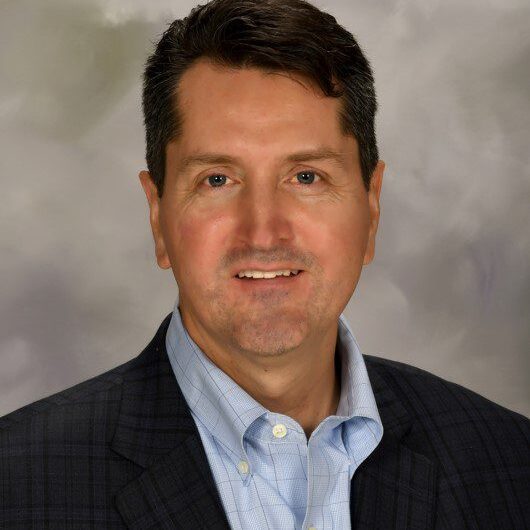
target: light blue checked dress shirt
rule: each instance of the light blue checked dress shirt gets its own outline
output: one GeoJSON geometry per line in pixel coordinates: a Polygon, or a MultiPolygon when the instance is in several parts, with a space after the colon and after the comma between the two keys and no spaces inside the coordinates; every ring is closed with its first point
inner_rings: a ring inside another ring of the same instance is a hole
{"type": "Polygon", "coordinates": [[[211,361],[190,337],[183,325],[177,300],[166,336],[166,346],[174,373],[196,423],[231,527],[235,530],[275,529],[350,530],[350,497],[351,479],[357,467],[377,446],[382,437],[383,429],[363,358],[355,339],[343,315],[339,319],[337,352],[341,355],[341,391],[337,414],[324,419],[313,432],[308,441],[302,427],[290,417],[269,411],[257,402],[211,361]]]}

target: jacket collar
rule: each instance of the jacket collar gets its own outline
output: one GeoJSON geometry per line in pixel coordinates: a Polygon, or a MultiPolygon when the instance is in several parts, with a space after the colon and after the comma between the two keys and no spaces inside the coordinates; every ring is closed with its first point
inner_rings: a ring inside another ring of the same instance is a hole
{"type": "MultiPolygon", "coordinates": [[[[139,529],[148,527],[167,528],[197,528],[230,529],[198,431],[187,404],[177,383],[166,352],[165,337],[172,314],[165,318],[153,339],[139,356],[123,366],[121,407],[112,443],[112,450],[141,467],[140,474],[116,495],[115,503],[129,529],[139,529]]],[[[365,355],[365,360],[384,429],[383,439],[374,452],[363,462],[354,475],[351,492],[352,528],[359,529],[430,527],[433,515],[436,478],[436,468],[428,458],[408,448],[404,441],[412,425],[411,417],[392,389],[392,385],[381,375],[378,363],[365,355]]]]}

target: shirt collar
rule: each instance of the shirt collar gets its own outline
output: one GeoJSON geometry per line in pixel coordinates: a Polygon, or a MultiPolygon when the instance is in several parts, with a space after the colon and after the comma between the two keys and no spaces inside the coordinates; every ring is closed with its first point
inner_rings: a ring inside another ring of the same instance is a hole
{"type": "MultiPolygon", "coordinates": [[[[273,417],[272,413],[254,399],[210,360],[191,338],[183,325],[177,299],[166,336],[166,347],[170,361],[178,383],[194,417],[199,421],[224,449],[228,455],[236,464],[241,460],[247,460],[243,439],[248,428],[261,416],[273,417]]],[[[359,454],[353,458],[355,438],[353,432],[353,423],[355,418],[365,418],[372,426],[376,445],[381,440],[383,428],[361,351],[345,317],[342,313],[339,318],[337,349],[341,362],[341,392],[336,415],[328,417],[320,424],[319,428],[333,428],[345,422],[346,430],[343,437],[345,448],[354,460],[359,461],[359,454]]]]}

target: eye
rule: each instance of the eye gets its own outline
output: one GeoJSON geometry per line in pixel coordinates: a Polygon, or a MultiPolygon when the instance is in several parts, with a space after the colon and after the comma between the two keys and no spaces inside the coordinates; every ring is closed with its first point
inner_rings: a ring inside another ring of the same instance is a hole
{"type": "Polygon", "coordinates": [[[311,184],[314,182],[315,178],[321,179],[320,174],[319,176],[316,172],[309,170],[305,170],[297,173],[296,176],[298,180],[301,184],[311,184]]]}
{"type": "Polygon", "coordinates": [[[209,188],[217,188],[221,187],[225,184],[228,177],[222,174],[215,173],[208,176],[202,181],[206,181],[210,184],[209,188]]]}

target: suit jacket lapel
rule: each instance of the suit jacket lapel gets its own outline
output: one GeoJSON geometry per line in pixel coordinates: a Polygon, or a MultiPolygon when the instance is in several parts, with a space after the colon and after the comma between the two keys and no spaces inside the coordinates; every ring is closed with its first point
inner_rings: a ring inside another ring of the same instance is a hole
{"type": "Polygon", "coordinates": [[[136,479],[127,485],[116,497],[116,505],[128,527],[136,530],[155,529],[186,529],[191,528],[229,530],[229,526],[216,489],[201,441],[198,436],[190,435],[177,447],[164,456],[157,459],[136,479]]]}
{"type": "Polygon", "coordinates": [[[115,496],[116,506],[128,527],[132,529],[156,528],[161,529],[190,528],[229,529],[229,527],[197,428],[174,376],[165,348],[165,336],[171,315],[167,316],[151,342],[141,354],[124,367],[120,413],[112,444],[113,450],[141,467],[139,475],[115,496]]]}
{"type": "Polygon", "coordinates": [[[351,492],[351,510],[352,528],[356,530],[399,529],[422,529],[431,528],[433,524],[437,477],[435,464],[425,456],[412,450],[405,445],[404,439],[411,426],[411,419],[408,413],[388,384],[377,371],[377,364],[372,364],[369,356],[364,356],[384,429],[383,437],[378,447],[361,465],[354,474],[351,492]]]}

